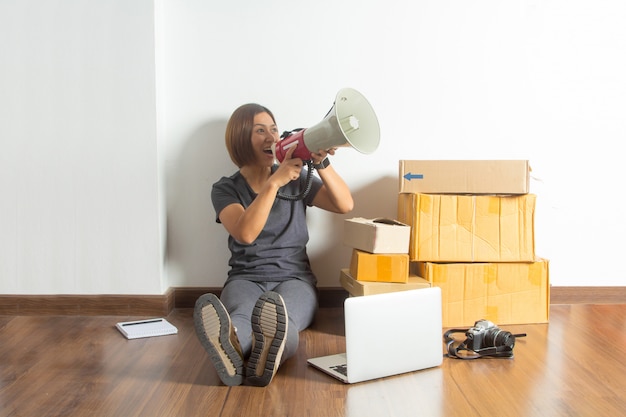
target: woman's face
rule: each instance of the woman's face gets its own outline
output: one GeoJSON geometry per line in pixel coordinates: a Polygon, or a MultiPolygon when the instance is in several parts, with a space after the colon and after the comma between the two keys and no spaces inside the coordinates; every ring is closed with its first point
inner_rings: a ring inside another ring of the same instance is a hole
{"type": "Polygon", "coordinates": [[[257,160],[260,165],[267,166],[273,166],[274,158],[271,148],[272,144],[278,142],[279,138],[278,129],[271,116],[266,112],[255,114],[254,119],[251,140],[252,146],[257,160]]]}

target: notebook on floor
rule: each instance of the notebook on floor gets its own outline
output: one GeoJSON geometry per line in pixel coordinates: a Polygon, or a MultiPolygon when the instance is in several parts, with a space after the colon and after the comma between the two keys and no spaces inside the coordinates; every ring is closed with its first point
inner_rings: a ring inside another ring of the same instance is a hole
{"type": "Polygon", "coordinates": [[[165,318],[157,318],[155,319],[151,319],[126,322],[120,322],[116,324],[117,329],[128,339],[135,339],[139,338],[152,337],[175,334],[178,334],[178,329],[170,323],[165,318]]]}
{"type": "Polygon", "coordinates": [[[338,354],[308,359],[308,363],[318,369],[346,383],[354,383],[439,366],[443,362],[441,289],[437,287],[347,298],[344,305],[346,352],[338,354]]]}

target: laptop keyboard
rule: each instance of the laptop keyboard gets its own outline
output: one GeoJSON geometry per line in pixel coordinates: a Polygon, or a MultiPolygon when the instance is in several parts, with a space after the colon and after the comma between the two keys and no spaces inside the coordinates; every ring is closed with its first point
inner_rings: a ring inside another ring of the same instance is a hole
{"type": "Polygon", "coordinates": [[[341,365],[331,366],[331,370],[332,369],[345,376],[347,376],[347,364],[345,364],[341,365]]]}

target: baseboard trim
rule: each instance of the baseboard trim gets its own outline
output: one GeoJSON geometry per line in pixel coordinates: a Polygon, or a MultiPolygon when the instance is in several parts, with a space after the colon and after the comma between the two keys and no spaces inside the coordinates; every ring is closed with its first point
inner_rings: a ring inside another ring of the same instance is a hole
{"type": "Polygon", "coordinates": [[[626,287],[620,286],[578,287],[579,286],[552,286],[550,297],[551,304],[626,304],[626,287]]]}
{"type": "MultiPolygon", "coordinates": [[[[174,308],[193,308],[197,298],[206,293],[221,294],[221,288],[201,287],[172,287],[162,295],[0,295],[0,315],[101,315],[124,316],[167,316],[174,308]]],[[[552,304],[626,304],[626,287],[581,287],[563,286],[561,287],[551,287],[550,299],[552,304]]],[[[319,289],[320,308],[341,307],[348,294],[342,287],[325,287],[319,289]]]]}
{"type": "MultiPolygon", "coordinates": [[[[550,289],[550,300],[551,304],[626,304],[626,287],[616,287],[612,286],[594,287],[552,286],[550,289]]],[[[203,294],[209,292],[215,293],[219,296],[221,289],[217,288],[175,288],[175,304],[176,308],[189,308],[193,307],[195,300],[203,294]]],[[[321,308],[336,307],[341,307],[348,294],[342,287],[325,287],[319,289],[319,300],[321,308]]]]}
{"type": "Polygon", "coordinates": [[[83,315],[87,316],[94,315],[137,316],[164,316],[170,313],[175,307],[174,299],[175,289],[170,287],[163,295],[0,295],[0,315],[83,315]]]}

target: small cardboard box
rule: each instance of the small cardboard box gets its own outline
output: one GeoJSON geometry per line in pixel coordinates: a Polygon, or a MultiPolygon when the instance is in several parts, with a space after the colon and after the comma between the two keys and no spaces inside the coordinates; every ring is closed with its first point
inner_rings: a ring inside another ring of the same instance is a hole
{"type": "Polygon", "coordinates": [[[540,323],[547,323],[549,318],[550,295],[549,278],[549,261],[544,259],[538,259],[534,262],[528,263],[442,263],[420,262],[411,265],[416,267],[416,271],[434,286],[440,287],[442,292],[443,327],[472,327],[477,320],[486,319],[497,325],[540,323]]]}
{"type": "Polygon", "coordinates": [[[383,218],[368,219],[362,218],[353,218],[344,220],[344,234],[343,232],[344,245],[371,253],[408,253],[410,230],[409,226],[395,220],[383,218]]]}
{"type": "Polygon", "coordinates": [[[400,160],[399,173],[399,193],[433,193],[462,194],[525,194],[529,192],[529,186],[530,168],[527,160],[400,160]]]}
{"type": "Polygon", "coordinates": [[[412,194],[398,194],[398,219],[411,226],[409,253],[411,261],[452,262],[531,262],[535,260],[534,217],[536,196],[531,194],[508,196],[412,194]]]}
{"type": "Polygon", "coordinates": [[[409,254],[375,254],[363,251],[357,249],[353,249],[352,257],[350,267],[350,274],[356,279],[360,281],[384,282],[407,283],[409,274],[409,254]]]}
{"type": "Polygon", "coordinates": [[[352,296],[362,296],[409,290],[427,288],[431,287],[430,282],[416,275],[410,275],[406,283],[365,282],[356,280],[351,276],[348,267],[340,271],[340,282],[343,288],[352,296]]]}

